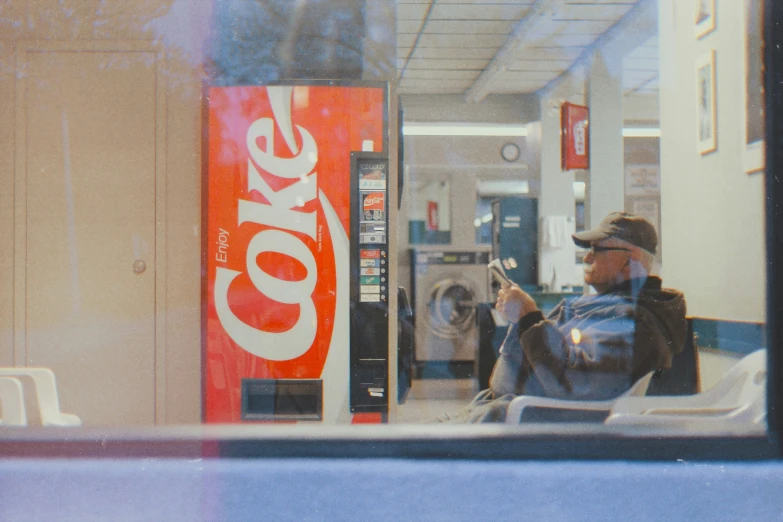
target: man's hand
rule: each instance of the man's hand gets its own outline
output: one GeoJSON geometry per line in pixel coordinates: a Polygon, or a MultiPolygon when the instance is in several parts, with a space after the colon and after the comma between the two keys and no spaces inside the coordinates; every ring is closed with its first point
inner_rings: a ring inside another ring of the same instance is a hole
{"type": "Polygon", "coordinates": [[[513,285],[499,290],[495,308],[499,313],[509,321],[516,323],[525,315],[536,310],[537,306],[532,297],[517,286],[513,285]]]}

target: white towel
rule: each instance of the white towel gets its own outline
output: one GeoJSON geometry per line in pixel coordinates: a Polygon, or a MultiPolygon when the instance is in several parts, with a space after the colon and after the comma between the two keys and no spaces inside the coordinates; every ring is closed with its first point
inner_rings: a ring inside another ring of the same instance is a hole
{"type": "Polygon", "coordinates": [[[543,218],[542,230],[543,232],[543,245],[547,247],[560,249],[565,247],[570,239],[568,216],[549,216],[543,218]]]}

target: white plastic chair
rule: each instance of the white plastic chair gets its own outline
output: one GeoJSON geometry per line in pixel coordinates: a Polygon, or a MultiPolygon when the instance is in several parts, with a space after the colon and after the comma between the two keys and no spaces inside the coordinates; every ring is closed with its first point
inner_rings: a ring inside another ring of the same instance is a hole
{"type": "Polygon", "coordinates": [[[1,411],[0,426],[27,426],[27,418],[24,399],[22,383],[19,379],[12,377],[0,377],[0,407],[1,411]]]}
{"type": "Polygon", "coordinates": [[[583,411],[603,411],[608,414],[616,400],[623,397],[629,397],[644,396],[649,385],[651,379],[655,372],[651,371],[640,379],[626,392],[616,398],[599,401],[590,401],[568,400],[534,396],[519,396],[512,400],[508,407],[506,418],[506,424],[519,424],[523,411],[526,407],[547,408],[558,410],[583,411]]]}
{"type": "Polygon", "coordinates": [[[766,350],[762,349],[748,355],[736,363],[717,384],[710,389],[700,394],[685,396],[630,397],[616,401],[605,424],[670,424],[694,421],[726,421],[750,424],[760,424],[766,421],[766,350]]]}
{"type": "Polygon", "coordinates": [[[3,367],[0,371],[0,377],[6,377],[27,378],[32,380],[35,390],[35,400],[43,426],[81,426],[82,422],[78,416],[61,412],[60,409],[54,373],[49,368],[3,367]]]}

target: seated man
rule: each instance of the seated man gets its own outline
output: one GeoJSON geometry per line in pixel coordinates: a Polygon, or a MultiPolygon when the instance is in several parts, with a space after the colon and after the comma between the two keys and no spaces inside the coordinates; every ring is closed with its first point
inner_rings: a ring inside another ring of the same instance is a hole
{"type": "Polygon", "coordinates": [[[511,324],[490,379],[490,389],[482,391],[469,406],[456,414],[441,416],[438,420],[444,422],[481,422],[504,421],[508,403],[517,395],[531,395],[574,400],[601,400],[613,398],[628,390],[634,382],[652,370],[670,367],[673,356],[681,351],[687,333],[685,300],[682,292],[662,288],[661,279],[654,274],[657,236],[653,226],[643,218],[620,212],[608,215],[596,229],[572,235],[577,246],[589,249],[584,258],[584,281],[598,293],[563,301],[545,318],[530,295],[515,285],[499,291],[496,308],[511,324]]]}

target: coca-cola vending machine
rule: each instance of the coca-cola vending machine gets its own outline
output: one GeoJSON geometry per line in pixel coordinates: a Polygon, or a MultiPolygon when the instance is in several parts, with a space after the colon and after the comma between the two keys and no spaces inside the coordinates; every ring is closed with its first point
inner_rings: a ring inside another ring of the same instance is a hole
{"type": "Polygon", "coordinates": [[[383,421],[388,413],[389,397],[396,397],[396,390],[389,390],[389,289],[398,287],[389,278],[389,187],[396,186],[396,174],[389,170],[388,131],[388,86],[384,83],[293,82],[266,86],[211,86],[205,90],[206,127],[203,246],[203,420],[208,423],[230,423],[246,421],[320,421],[329,423],[383,421]]]}

